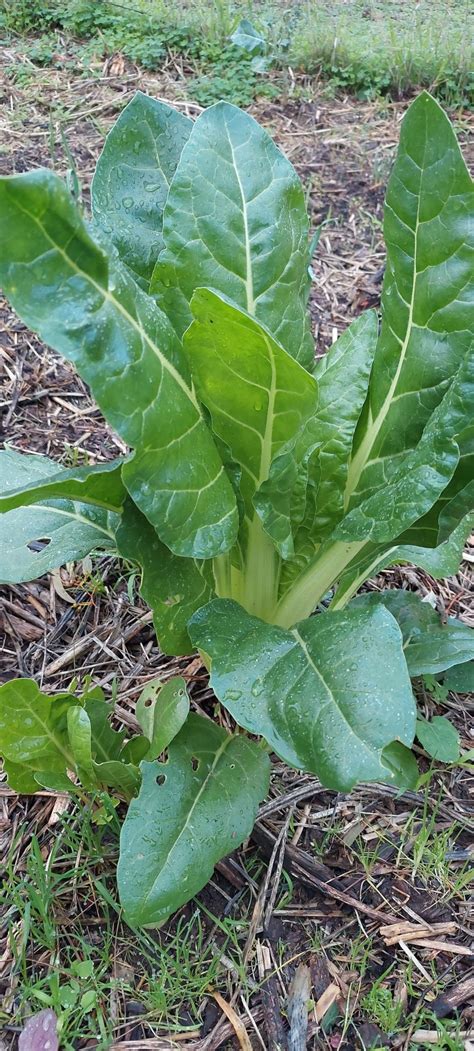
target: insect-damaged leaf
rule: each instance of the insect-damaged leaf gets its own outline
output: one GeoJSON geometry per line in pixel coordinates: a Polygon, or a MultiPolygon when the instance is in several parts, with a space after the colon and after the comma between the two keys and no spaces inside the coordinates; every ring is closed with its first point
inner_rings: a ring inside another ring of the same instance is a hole
{"type": "Polygon", "coordinates": [[[268,789],[270,766],[268,756],[253,742],[242,735],[232,736],[206,719],[191,714],[179,734],[170,744],[167,763],[141,763],[142,785],[138,798],[131,802],[121,835],[118,881],[121,902],[128,922],[132,925],[156,926],[203,887],[210,877],[218,860],[241,844],[252,828],[259,803],[268,789]]]}
{"type": "Polygon", "coordinates": [[[81,558],[94,549],[115,549],[114,535],[125,490],[121,478],[121,462],[67,470],[45,457],[23,454],[11,449],[0,452],[0,560],[0,580],[6,583],[30,580],[69,561],[81,558]]]}

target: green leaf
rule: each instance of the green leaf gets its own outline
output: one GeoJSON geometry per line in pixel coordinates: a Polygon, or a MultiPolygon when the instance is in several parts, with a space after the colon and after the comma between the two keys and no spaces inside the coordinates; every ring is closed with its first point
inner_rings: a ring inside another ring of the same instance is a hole
{"type": "Polygon", "coordinates": [[[382,757],[382,761],[392,772],[396,785],[403,791],[416,788],[419,775],[419,771],[415,756],[411,750],[398,741],[394,741],[383,750],[382,757]]]}
{"type": "Polygon", "coordinates": [[[386,609],[350,610],[339,613],[327,613],[302,621],[289,631],[267,624],[248,614],[235,602],[217,599],[195,614],[190,623],[190,635],[195,644],[210,660],[211,684],[217,696],[241,726],[253,733],[263,735],[278,755],[292,766],[314,773],[330,788],[347,791],[359,780],[395,780],[392,772],[383,762],[383,751],[394,739],[410,746],[414,736],[415,708],[398,625],[386,609]]]}
{"type": "Polygon", "coordinates": [[[142,785],[138,798],[131,802],[122,830],[118,871],[118,883],[121,903],[128,923],[134,926],[156,926],[200,890],[209,879],[218,860],[239,846],[251,831],[259,803],[268,790],[270,766],[268,756],[253,742],[242,736],[232,736],[203,717],[190,715],[181,731],[170,744],[168,763],[142,763],[142,785]]]}
{"type": "Polygon", "coordinates": [[[150,761],[158,757],[165,750],[184,724],[189,713],[189,699],[187,693],[185,680],[178,675],[164,684],[158,678],[149,683],[142,692],[137,702],[136,709],[136,717],[143,732],[149,743],[148,749],[143,757],[150,761]]]}
{"type": "Polygon", "coordinates": [[[187,623],[193,612],[208,601],[214,595],[211,563],[176,557],[161,542],[154,529],[131,501],[127,501],[116,536],[117,548],[122,557],[138,563],[142,570],[141,595],[153,610],[155,629],[163,652],[174,655],[189,654],[193,652],[187,629],[187,623]]]}
{"type": "Polygon", "coordinates": [[[436,611],[416,593],[400,590],[387,590],[380,592],[373,592],[360,595],[350,604],[350,609],[374,609],[382,606],[389,610],[398,623],[403,637],[403,646],[409,672],[412,677],[427,674],[436,674],[452,666],[474,659],[474,629],[454,618],[449,618],[445,625],[436,611]]]}
{"type": "Polygon", "coordinates": [[[132,798],[137,792],[140,786],[141,780],[139,770],[135,765],[117,760],[111,760],[98,763],[93,761],[93,770],[98,783],[108,788],[116,789],[123,796],[128,800],[132,798]]]}
{"type": "Polygon", "coordinates": [[[123,467],[123,481],[137,504],[156,527],[163,542],[179,555],[209,558],[233,546],[239,521],[234,494],[191,388],[179,370],[186,372],[182,351],[167,319],[118,262],[94,243],[62,181],[51,172],[40,170],[28,174],[0,179],[0,233],[3,246],[0,275],[5,292],[24,321],[48,343],[74,363],[89,385],[100,407],[125,442],[135,448],[135,454],[123,467]]]}
{"type": "MultiPolygon", "coordinates": [[[[111,707],[105,700],[101,691],[99,697],[94,690],[94,695],[86,697],[80,719],[75,713],[68,716],[68,729],[78,768],[79,775],[85,786],[97,784],[118,790],[127,798],[131,798],[140,786],[140,775],[132,748],[124,744],[125,731],[114,731],[110,724],[111,707]],[[71,719],[77,728],[75,737],[72,732],[71,719]],[[81,732],[82,740],[78,737],[81,732]]],[[[130,746],[141,738],[136,738],[127,743],[130,746]]]]}
{"type": "MultiPolygon", "coordinates": [[[[6,776],[8,785],[14,792],[23,795],[28,795],[36,793],[39,787],[30,764],[27,766],[21,763],[14,763],[3,757],[3,770],[6,776]]],[[[1,739],[0,741],[0,755],[1,753],[1,739]]]]}
{"type": "Polygon", "coordinates": [[[30,679],[14,679],[0,687],[0,753],[8,760],[17,764],[37,763],[40,757],[45,766],[49,766],[50,760],[59,761],[63,769],[72,768],[72,758],[67,736],[67,713],[69,708],[78,705],[76,699],[70,694],[64,693],[49,697],[41,693],[35,682],[30,679]]]}
{"type": "Polygon", "coordinates": [[[189,305],[196,287],[212,287],[262,322],[289,353],[308,369],[313,363],[313,350],[306,304],[310,287],[308,241],[308,222],[301,184],[292,166],[265,131],[247,114],[226,102],[219,102],[200,115],[182,152],[164,210],[163,235],[166,247],[154,271],[151,287],[181,335],[192,320],[189,305]]]}
{"type": "Polygon", "coordinates": [[[387,250],[387,264],[382,295],[382,330],[375,357],[367,404],[357,430],[347,490],[352,506],[358,504],[376,490],[385,488],[409,450],[415,448],[425,427],[471,344],[474,323],[469,305],[469,288],[472,271],[472,214],[474,188],[449,119],[433,98],[424,91],[409,107],[402,124],[399,149],[388,187],[385,207],[384,234],[387,250]]]}
{"type": "Polygon", "coordinates": [[[163,211],[171,181],[184,145],[192,129],[192,121],[170,106],[138,91],[121,113],[108,135],[97,165],[92,185],[92,205],[95,222],[104,230],[115,245],[122,260],[140,282],[148,283],[163,243],[161,234],[163,211]]]}
{"type": "Polygon", "coordinates": [[[10,448],[0,453],[0,579],[3,583],[18,582],[33,579],[69,561],[80,559],[94,549],[115,549],[114,532],[120,517],[115,512],[120,509],[123,490],[119,466],[115,463],[66,471],[46,457],[22,454],[10,448]]]}
{"type": "Polygon", "coordinates": [[[198,395],[211,414],[213,430],[228,447],[232,460],[242,467],[240,486],[247,518],[251,520],[255,513],[252,499],[255,492],[268,476],[271,464],[278,452],[301,430],[316,408],[318,394],[316,382],[272,337],[260,323],[223,297],[207,289],[199,289],[193,296],[191,307],[195,319],[186,333],[184,343],[198,395]]]}
{"type": "MultiPolygon", "coordinates": [[[[312,557],[319,543],[329,534],[344,513],[344,494],[354,432],[365,400],[378,329],[376,314],[371,311],[356,319],[317,363],[314,372],[318,385],[318,403],[313,415],[306,425],[293,450],[277,457],[272,464],[268,481],[261,486],[254,502],[258,509],[266,529],[279,543],[280,554],[285,558],[295,558],[298,568],[312,557]]],[[[295,575],[293,566],[283,568],[283,577],[295,575]]]]}
{"type": "Polygon", "coordinates": [[[454,762],[460,757],[460,746],[459,735],[456,729],[445,717],[435,716],[429,721],[419,718],[416,723],[416,736],[427,753],[433,758],[446,763],[454,762]]]}
{"type": "Polygon", "coordinates": [[[409,452],[406,457],[400,460],[385,484],[351,510],[335,530],[333,535],[340,540],[357,540],[388,541],[398,537],[415,522],[429,511],[448,485],[459,462],[460,452],[456,439],[474,409],[474,359],[470,352],[461,363],[442,400],[433,412],[416,448],[409,452]]]}
{"type": "MultiPolygon", "coordinates": [[[[420,567],[437,579],[453,575],[458,571],[462,558],[465,542],[471,533],[474,526],[474,514],[468,514],[447,538],[438,545],[431,548],[401,542],[401,537],[392,546],[377,545],[369,542],[365,544],[342,575],[337,587],[337,599],[342,602],[352,596],[367,579],[373,577],[389,565],[407,562],[420,567]]],[[[435,538],[437,527],[436,521],[434,534],[431,525],[429,534],[426,524],[421,525],[420,539],[427,541],[435,538]]],[[[413,535],[415,529],[410,529],[407,535],[413,535]]]]}
{"type": "Polygon", "coordinates": [[[90,788],[97,784],[92,759],[92,732],[91,723],[87,713],[82,707],[76,706],[69,709],[67,716],[67,727],[70,745],[78,775],[84,787],[90,788]]]}
{"type": "Polygon", "coordinates": [[[460,693],[474,693],[474,659],[461,664],[452,666],[443,678],[443,684],[448,690],[460,693]]]}
{"type": "Polygon", "coordinates": [[[250,21],[244,17],[239,23],[234,31],[230,36],[230,41],[237,47],[252,55],[261,55],[265,53],[266,47],[265,40],[250,21]]]}
{"type": "Polygon", "coordinates": [[[351,324],[316,365],[314,372],[318,382],[319,402],[314,421],[313,428],[321,444],[318,460],[318,474],[313,535],[318,541],[327,537],[332,527],[342,516],[344,508],[344,496],[349,462],[355,430],[365,400],[378,334],[378,320],[374,311],[367,311],[351,324]]]}
{"type": "Polygon", "coordinates": [[[121,469],[124,462],[123,458],[106,463],[69,469],[65,469],[59,464],[45,457],[34,454],[25,454],[10,448],[0,452],[0,512],[55,498],[59,498],[93,504],[106,510],[120,512],[126,495],[126,491],[121,478],[121,469]]]}
{"type": "Polygon", "coordinates": [[[84,707],[91,725],[91,738],[92,758],[98,762],[103,762],[119,758],[122,753],[126,731],[115,731],[109,721],[114,707],[105,701],[102,691],[95,691],[92,695],[86,695],[83,699],[84,707]]]}

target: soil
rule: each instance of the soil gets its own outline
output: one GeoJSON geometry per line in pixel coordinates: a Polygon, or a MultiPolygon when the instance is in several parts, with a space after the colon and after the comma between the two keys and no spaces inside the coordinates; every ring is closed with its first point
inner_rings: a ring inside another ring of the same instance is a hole
{"type": "MultiPolygon", "coordinates": [[[[230,972],[220,987],[243,1021],[250,1047],[276,1048],[286,1017],[287,993],[298,963],[308,965],[313,1002],[332,995],[336,1010],[335,1026],[324,1035],[313,1007],[309,1011],[308,1047],[344,1048],[410,1045],[383,1033],[359,1007],[363,994],[392,966],[389,984],[415,1031],[419,1012],[444,988],[453,989],[472,972],[468,950],[472,942],[466,894],[441,888],[439,878],[415,876],[403,830],[410,824],[412,841],[431,818],[437,836],[453,828],[456,850],[468,850],[472,839],[472,790],[467,769],[436,769],[426,791],[398,796],[391,789],[365,785],[344,797],[275,762],[270,803],[263,807],[252,841],[223,864],[197,901],[213,915],[232,915],[247,923],[246,975],[262,988],[243,1001],[239,976],[230,972]],[[447,934],[427,935],[428,945],[387,944],[384,926],[392,919],[425,927],[437,923],[455,923],[447,934]],[[362,976],[350,948],[361,934],[370,940],[367,970],[362,976]],[[282,865],[293,882],[293,893],[285,904],[285,883],[279,884],[282,865]],[[368,867],[361,859],[360,845],[376,849],[368,867]],[[354,1022],[345,1033],[342,1018],[350,1010],[354,1022]],[[255,879],[249,875],[251,858],[257,858],[255,879]]],[[[313,229],[324,223],[314,265],[310,307],[317,350],[320,354],[360,311],[378,305],[383,272],[382,203],[405,104],[326,98],[318,84],[296,79],[286,99],[257,101],[251,111],[270,131],[296,167],[306,190],[313,229]]],[[[104,556],[92,569],[86,561],[30,584],[2,588],[2,679],[32,675],[48,691],[66,687],[73,677],[93,676],[110,697],[116,687],[116,719],[126,726],[133,725],[133,705],[143,684],[156,675],[186,674],[197,710],[212,711],[213,700],[199,660],[165,658],[160,653],[142,602],[113,559],[104,556]]],[[[74,56],[66,44],[54,68],[30,70],[30,79],[20,81],[14,71],[29,60],[16,49],[0,47],[0,174],[47,166],[66,176],[73,163],[86,206],[91,178],[105,133],[138,88],[194,114],[200,109],[186,99],[186,71],[172,62],[160,75],[146,75],[116,55],[89,76],[74,65],[74,56]]],[[[3,363],[2,398],[4,439],[16,447],[73,462],[105,460],[124,452],[73,370],[31,334],[3,300],[0,304],[0,345],[3,363]]],[[[22,872],[32,835],[38,835],[45,860],[52,849],[58,800],[47,792],[35,799],[17,798],[4,785],[0,785],[0,855],[22,872]],[[15,829],[24,829],[12,848],[15,829]]],[[[213,997],[208,995],[195,1036],[166,1044],[166,1017],[155,1026],[134,1017],[133,1002],[123,997],[118,1006],[116,1047],[244,1048],[213,997]]],[[[433,594],[450,612],[472,621],[470,568],[472,548],[457,577],[441,584],[410,568],[387,571],[385,582],[433,594]]],[[[6,1003],[5,1046],[15,1046],[15,969],[5,921],[0,921],[0,984],[6,1003]]],[[[457,725],[465,748],[471,744],[473,699],[450,696],[445,707],[425,690],[420,701],[427,712],[447,712],[457,725]]],[[[87,925],[97,904],[65,899],[57,907],[87,925]]],[[[463,1030],[470,1028],[468,996],[459,1003],[463,1030]]],[[[132,948],[127,962],[139,976],[143,963],[132,948]]],[[[461,140],[468,140],[468,119],[459,120],[461,140]]],[[[183,1026],[192,1018],[183,1002],[183,1026]]],[[[160,938],[176,930],[175,918],[160,938]]],[[[454,886],[457,862],[453,861],[450,876],[454,886]]],[[[218,935],[208,920],[209,937],[218,935]]],[[[192,915],[195,902],[181,914],[192,915]]]]}

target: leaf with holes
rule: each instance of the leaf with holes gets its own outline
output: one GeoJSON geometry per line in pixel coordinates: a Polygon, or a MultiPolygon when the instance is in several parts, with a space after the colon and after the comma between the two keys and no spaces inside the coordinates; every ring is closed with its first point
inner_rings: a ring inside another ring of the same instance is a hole
{"type": "Polygon", "coordinates": [[[121,836],[118,881],[120,897],[127,921],[132,926],[157,926],[205,885],[219,859],[239,846],[251,831],[259,804],[268,789],[270,767],[268,757],[256,744],[242,735],[232,736],[206,719],[191,714],[179,733],[170,744],[168,762],[141,763],[142,785],[139,795],[130,805],[121,836]]]}
{"type": "Polygon", "coordinates": [[[121,477],[121,461],[96,466],[66,470],[46,457],[22,454],[10,448],[0,453],[0,580],[5,583],[30,580],[69,561],[80,559],[94,549],[115,550],[115,533],[125,492],[121,477]]]}
{"type": "Polygon", "coordinates": [[[148,748],[143,757],[149,760],[155,759],[165,750],[184,724],[189,713],[189,699],[187,693],[185,680],[178,675],[164,684],[158,679],[154,680],[148,684],[142,692],[136,706],[136,716],[144,735],[148,742],[148,748]]]}

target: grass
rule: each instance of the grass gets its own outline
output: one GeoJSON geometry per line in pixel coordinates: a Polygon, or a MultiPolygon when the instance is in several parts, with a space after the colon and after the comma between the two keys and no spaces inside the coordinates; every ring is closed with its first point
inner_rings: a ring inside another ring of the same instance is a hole
{"type": "Polygon", "coordinates": [[[288,67],[319,78],[330,92],[351,92],[363,98],[387,95],[394,98],[426,86],[447,105],[473,107],[474,14],[469,0],[363,0],[311,0],[291,6],[279,0],[218,0],[213,4],[192,0],[177,6],[173,0],[134,0],[132,6],[110,1],[99,4],[92,0],[0,0],[0,23],[7,32],[40,34],[40,39],[30,45],[29,57],[36,65],[49,65],[57,49],[56,31],[64,30],[88,42],[82,47],[83,60],[92,62],[97,56],[120,51],[132,61],[149,70],[159,69],[170,54],[184,57],[194,71],[186,83],[191,97],[205,107],[222,97],[246,107],[258,95],[276,95],[284,88],[288,67]],[[260,54],[252,55],[229,40],[241,18],[250,19],[264,40],[260,54]]]}
{"type": "Polygon", "coordinates": [[[79,1040],[96,1039],[95,1047],[106,1050],[117,1031],[117,1020],[133,1012],[153,1030],[162,1024],[168,1032],[193,1030],[202,1023],[201,1010],[210,989],[225,983],[229,967],[245,986],[240,942],[247,932],[247,925],[230,918],[217,918],[204,908],[197,905],[168,926],[164,933],[131,930],[122,922],[115,889],[114,870],[117,855],[119,823],[111,799],[104,794],[101,805],[80,809],[72,803],[51,837],[51,828],[31,837],[24,867],[14,864],[18,845],[26,831],[21,826],[11,844],[0,901],[0,907],[9,924],[10,988],[0,1010],[0,1022],[13,1031],[23,1016],[48,1006],[56,1012],[62,1049],[72,1051],[79,1040]]]}

